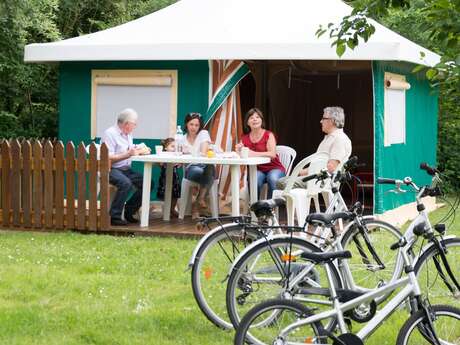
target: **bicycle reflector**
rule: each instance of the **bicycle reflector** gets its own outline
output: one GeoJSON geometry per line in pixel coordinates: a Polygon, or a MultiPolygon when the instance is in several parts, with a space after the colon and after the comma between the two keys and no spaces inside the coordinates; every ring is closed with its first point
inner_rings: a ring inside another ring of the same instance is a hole
{"type": "Polygon", "coordinates": [[[297,258],[297,256],[288,254],[283,254],[281,257],[282,262],[296,262],[297,258]]]}
{"type": "Polygon", "coordinates": [[[305,344],[314,344],[314,338],[310,336],[311,337],[307,337],[304,341],[305,344]]]}
{"type": "Polygon", "coordinates": [[[204,271],[204,276],[206,280],[212,279],[211,278],[213,274],[213,271],[211,267],[206,267],[204,271]]]}

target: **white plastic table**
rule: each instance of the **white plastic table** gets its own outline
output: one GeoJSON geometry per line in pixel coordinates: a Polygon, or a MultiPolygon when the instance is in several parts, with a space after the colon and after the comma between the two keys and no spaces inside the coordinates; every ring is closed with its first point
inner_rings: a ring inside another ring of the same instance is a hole
{"type": "Polygon", "coordinates": [[[229,165],[231,173],[232,214],[232,216],[239,216],[239,192],[240,166],[249,166],[250,200],[251,203],[257,201],[257,165],[270,162],[270,158],[264,157],[234,158],[225,158],[219,155],[213,158],[203,157],[196,157],[189,155],[177,155],[173,153],[163,153],[159,155],[151,155],[133,156],[132,161],[144,162],[143,185],[141,215],[141,227],[148,227],[152,166],[155,163],[162,163],[166,164],[166,181],[163,219],[169,222],[170,214],[172,193],[173,171],[174,164],[200,164],[229,165]]]}

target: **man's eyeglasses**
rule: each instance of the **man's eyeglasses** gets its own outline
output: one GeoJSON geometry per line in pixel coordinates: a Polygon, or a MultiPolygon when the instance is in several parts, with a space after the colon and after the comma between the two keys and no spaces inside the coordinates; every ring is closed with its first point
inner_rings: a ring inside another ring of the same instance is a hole
{"type": "Polygon", "coordinates": [[[322,120],[332,119],[330,117],[322,117],[322,120]]]}

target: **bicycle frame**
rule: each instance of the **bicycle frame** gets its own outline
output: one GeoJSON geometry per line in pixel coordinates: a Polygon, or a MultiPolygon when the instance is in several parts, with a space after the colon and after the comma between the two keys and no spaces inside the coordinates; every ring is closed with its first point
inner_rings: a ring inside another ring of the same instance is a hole
{"type": "MultiPolygon", "coordinates": [[[[339,303],[337,293],[333,284],[329,284],[334,308],[303,319],[291,324],[283,329],[280,333],[279,338],[283,339],[290,332],[299,327],[315,322],[332,317],[336,317],[342,333],[347,333],[348,329],[344,317],[344,313],[358,306],[363,303],[367,302],[391,292],[400,287],[405,287],[396,295],[380,310],[374,316],[356,335],[363,340],[369,336],[380,326],[383,321],[393,313],[402,302],[410,296],[416,297],[421,295],[421,290],[413,270],[408,272],[406,276],[386,285],[364,294],[345,303],[339,303]]],[[[411,266],[411,260],[406,252],[409,250],[409,243],[403,248],[402,255],[406,266],[411,266]]],[[[329,268],[326,264],[326,270],[328,275],[328,279],[333,279],[329,268]]]]}
{"type": "MultiPolygon", "coordinates": [[[[307,277],[316,264],[311,264],[306,266],[291,279],[289,279],[288,286],[286,286],[285,291],[290,291],[302,281],[307,282],[313,286],[317,286],[317,284],[311,279],[307,277]]],[[[346,261],[342,261],[339,265],[339,269],[342,285],[346,288],[352,290],[365,292],[368,289],[358,289],[355,283],[348,265],[346,261]]],[[[255,241],[237,256],[229,271],[229,275],[230,275],[235,265],[247,251],[248,251],[262,243],[280,238],[291,238],[290,235],[282,234],[284,235],[274,235],[255,241]]],[[[341,244],[342,237],[338,236],[323,252],[336,251],[344,250],[341,244]]],[[[330,305],[331,303],[323,300],[307,298],[300,295],[296,295],[295,299],[300,301],[318,303],[316,304],[330,305]]],[[[281,272],[282,270],[283,264],[277,254],[271,256],[275,261],[275,265],[281,272]]],[[[278,282],[280,279],[261,278],[257,278],[252,280],[255,282],[278,282]]],[[[350,223],[345,228],[343,233],[345,233],[355,223],[350,223]]],[[[310,245],[316,246],[320,251],[321,248],[310,242],[304,239],[310,245]]],[[[254,266],[257,263],[258,257],[257,256],[253,263],[254,266]]],[[[254,267],[252,266],[250,270],[254,267]]]]}
{"type": "MultiPolygon", "coordinates": [[[[279,235],[270,234],[264,238],[259,239],[248,246],[237,256],[230,268],[229,276],[233,270],[235,265],[241,258],[248,251],[262,243],[280,238],[291,238],[292,235],[283,234],[279,235]]],[[[339,267],[342,283],[347,288],[357,291],[368,291],[363,289],[358,289],[352,276],[351,271],[347,263],[342,262],[339,267]]],[[[343,235],[348,231],[350,227],[355,226],[355,221],[349,224],[341,231],[342,235],[335,238],[333,242],[326,247],[320,247],[314,243],[302,237],[301,238],[317,248],[326,252],[331,251],[338,251],[343,250],[341,243],[343,235]]],[[[307,281],[314,286],[316,285],[314,281],[306,277],[314,266],[314,263],[303,268],[296,276],[289,280],[288,286],[286,288],[286,292],[292,289],[302,280],[307,281]]],[[[340,211],[348,208],[338,189],[335,190],[333,190],[334,195],[325,213],[331,213],[340,211]]],[[[300,296],[296,296],[296,299],[308,302],[314,302],[320,304],[330,304],[324,301],[307,299],[300,296]]],[[[277,255],[272,255],[275,261],[275,265],[279,268],[283,265],[277,255]]],[[[268,278],[260,278],[259,280],[255,279],[254,282],[262,282],[275,281],[268,278]]],[[[253,265],[257,264],[258,257],[253,261],[253,265]]],[[[318,227],[320,231],[324,231],[324,227],[318,227]]],[[[372,216],[366,216],[361,219],[368,219],[372,216]]],[[[342,226],[341,222],[338,223],[342,226]]]]}

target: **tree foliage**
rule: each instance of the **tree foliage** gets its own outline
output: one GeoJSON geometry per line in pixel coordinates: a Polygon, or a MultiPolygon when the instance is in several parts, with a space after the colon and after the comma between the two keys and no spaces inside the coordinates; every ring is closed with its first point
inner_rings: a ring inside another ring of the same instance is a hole
{"type": "Polygon", "coordinates": [[[331,39],[331,44],[336,47],[337,54],[341,56],[347,49],[354,49],[360,42],[368,40],[375,30],[369,17],[373,18],[395,31],[415,42],[441,55],[441,61],[434,67],[416,66],[414,72],[424,70],[428,79],[432,82],[433,86],[438,86],[440,91],[439,113],[438,162],[450,177],[451,184],[459,191],[460,185],[460,150],[456,149],[460,146],[460,0],[358,0],[350,2],[353,7],[352,13],[337,24],[328,24],[326,28],[320,27],[317,32],[318,37],[328,32],[331,39]]]}
{"type": "Polygon", "coordinates": [[[49,65],[27,65],[23,63],[23,48],[26,43],[35,41],[46,42],[60,39],[60,34],[55,24],[57,8],[57,0],[50,0],[46,2],[35,0],[12,1],[0,2],[0,20],[2,28],[0,32],[0,43],[2,47],[0,54],[0,124],[1,136],[5,137],[18,136],[53,136],[55,131],[48,128],[56,128],[56,104],[57,100],[56,93],[48,91],[55,88],[56,82],[56,68],[49,65]]]}
{"type": "Polygon", "coordinates": [[[31,43],[44,43],[73,37],[98,31],[124,23],[155,11],[175,2],[175,0],[50,0],[2,0],[0,4],[0,22],[2,29],[0,33],[0,109],[0,137],[57,137],[58,101],[58,87],[57,64],[24,64],[24,45],[31,43]]]}

